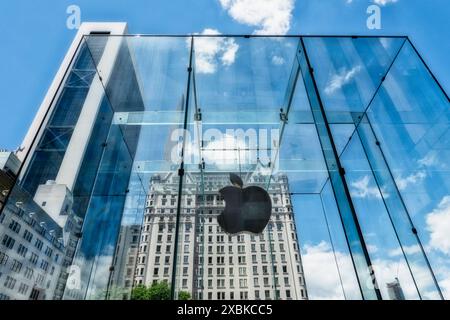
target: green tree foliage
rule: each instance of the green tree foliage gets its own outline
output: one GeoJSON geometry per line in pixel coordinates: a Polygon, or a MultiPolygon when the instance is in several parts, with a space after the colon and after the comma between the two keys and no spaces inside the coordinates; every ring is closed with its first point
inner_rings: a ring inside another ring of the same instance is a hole
{"type": "Polygon", "coordinates": [[[170,300],[170,289],[169,284],[165,281],[162,282],[158,282],[153,284],[149,287],[143,285],[139,285],[135,287],[132,291],[131,298],[133,300],[170,300]]]}
{"type": "Polygon", "coordinates": [[[178,299],[181,300],[190,300],[191,298],[191,294],[189,292],[185,291],[180,291],[178,294],[178,299]]]}
{"type": "Polygon", "coordinates": [[[168,283],[164,281],[163,282],[155,283],[148,289],[148,292],[149,300],[169,300],[170,298],[170,288],[168,283]]]}
{"type": "Polygon", "coordinates": [[[148,294],[148,290],[146,286],[142,285],[139,285],[134,288],[133,289],[131,295],[131,300],[149,300],[148,294]]]}

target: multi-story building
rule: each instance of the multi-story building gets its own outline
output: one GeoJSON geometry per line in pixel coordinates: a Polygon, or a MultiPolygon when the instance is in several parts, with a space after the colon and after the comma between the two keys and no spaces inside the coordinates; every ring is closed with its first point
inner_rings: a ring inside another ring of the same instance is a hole
{"type": "MultiPolygon", "coordinates": [[[[63,230],[48,214],[36,205],[32,206],[30,201],[25,204],[27,194],[22,192],[21,201],[17,201],[15,206],[9,205],[5,206],[3,211],[0,215],[0,232],[1,236],[0,251],[0,299],[53,299],[57,290],[58,278],[61,272],[65,251],[62,237],[63,230]]],[[[13,191],[17,196],[18,189],[13,191]]]]}
{"type": "MultiPolygon", "coordinates": [[[[183,185],[179,235],[176,280],[177,291],[188,291],[195,299],[307,299],[307,295],[288,182],[286,175],[278,175],[272,182],[268,190],[273,205],[271,219],[266,229],[259,235],[244,232],[234,235],[228,234],[217,224],[217,217],[225,207],[224,199],[219,195],[218,190],[230,184],[228,173],[187,173],[183,185]]],[[[151,180],[137,258],[135,277],[135,285],[143,284],[148,285],[160,281],[172,282],[173,259],[177,202],[178,175],[170,173],[166,175],[154,176],[151,180]]],[[[266,177],[249,172],[242,175],[246,185],[256,185],[265,187],[266,177]]]]}
{"type": "Polygon", "coordinates": [[[141,225],[128,225],[126,226],[122,226],[120,231],[112,268],[111,279],[108,290],[108,299],[129,299],[133,285],[134,274],[136,265],[136,260],[138,253],[139,243],[139,239],[141,232],[141,225]]]}
{"type": "MultiPolygon", "coordinates": [[[[0,215],[0,233],[2,237],[0,247],[0,277],[1,299],[61,299],[64,292],[67,276],[67,268],[71,265],[79,235],[82,220],[74,215],[71,206],[72,200],[64,189],[62,194],[55,191],[54,187],[59,188],[50,180],[46,184],[41,186],[33,199],[21,185],[17,185],[11,190],[13,183],[7,185],[8,191],[5,195],[10,195],[9,201],[0,215]],[[40,198],[43,193],[51,194],[51,200],[49,204],[40,198]],[[61,221],[55,221],[58,216],[61,221]]],[[[13,181],[21,162],[11,152],[5,159],[1,174],[8,179],[3,181],[13,181]]]]}
{"type": "Polygon", "coordinates": [[[402,288],[398,278],[397,278],[392,282],[390,282],[386,284],[388,291],[389,298],[392,300],[405,300],[405,296],[402,288]]]}
{"type": "Polygon", "coordinates": [[[19,186],[15,186],[13,191],[14,182],[20,166],[20,161],[12,152],[0,152],[0,181],[3,192],[3,199],[11,193],[11,198],[15,201],[9,201],[0,215],[0,233],[1,237],[0,250],[0,299],[53,299],[55,294],[58,290],[58,277],[61,273],[65,252],[63,237],[63,229],[43,210],[31,200],[27,192],[19,186]]]}

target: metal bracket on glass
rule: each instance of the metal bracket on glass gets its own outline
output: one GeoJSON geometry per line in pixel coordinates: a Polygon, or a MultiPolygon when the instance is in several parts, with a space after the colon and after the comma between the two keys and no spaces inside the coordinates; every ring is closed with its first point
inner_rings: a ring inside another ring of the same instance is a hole
{"type": "Polygon", "coordinates": [[[194,115],[195,122],[196,121],[200,121],[202,120],[202,116],[201,109],[198,109],[194,115]]]}
{"type": "Polygon", "coordinates": [[[279,113],[280,118],[280,122],[281,121],[285,123],[287,123],[288,119],[287,115],[284,111],[282,107],[280,110],[280,115],[279,113]]]}

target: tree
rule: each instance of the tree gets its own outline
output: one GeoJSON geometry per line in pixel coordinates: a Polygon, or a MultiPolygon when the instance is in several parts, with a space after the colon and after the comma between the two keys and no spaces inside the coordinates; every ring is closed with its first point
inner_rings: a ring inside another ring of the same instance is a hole
{"type": "Polygon", "coordinates": [[[190,300],[191,298],[191,294],[189,292],[185,291],[179,291],[178,295],[178,299],[181,300],[190,300]]]}
{"type": "Polygon", "coordinates": [[[139,285],[134,288],[133,289],[131,295],[131,300],[149,300],[148,295],[148,289],[146,286],[142,285],[139,285]]]}
{"type": "Polygon", "coordinates": [[[132,300],[170,300],[170,289],[169,284],[165,281],[157,283],[153,283],[149,288],[144,285],[138,285],[132,290],[131,297],[132,300]]]}
{"type": "Polygon", "coordinates": [[[152,284],[152,285],[148,290],[148,294],[149,300],[169,300],[170,298],[170,289],[169,284],[165,281],[161,281],[163,282],[157,282],[152,284]]]}

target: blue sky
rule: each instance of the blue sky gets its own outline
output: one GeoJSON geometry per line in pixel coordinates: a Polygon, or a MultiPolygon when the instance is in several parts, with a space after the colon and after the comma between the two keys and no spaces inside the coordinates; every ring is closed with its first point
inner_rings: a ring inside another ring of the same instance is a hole
{"type": "MultiPolygon", "coordinates": [[[[128,21],[130,33],[139,33],[184,34],[194,32],[200,32],[206,28],[214,28],[223,33],[242,33],[246,34],[268,30],[279,30],[280,21],[270,21],[265,24],[255,18],[255,14],[245,15],[239,7],[233,8],[232,3],[236,0],[197,0],[193,1],[179,0],[136,0],[130,1],[108,0],[85,1],[48,0],[34,1],[17,0],[0,2],[0,26],[3,31],[0,55],[0,85],[1,91],[0,110],[3,120],[0,129],[0,148],[14,149],[19,146],[76,32],[66,28],[67,15],[66,10],[69,5],[74,4],[81,7],[81,21],[128,21]]],[[[448,21],[450,17],[450,6],[447,0],[399,0],[382,6],[382,30],[369,30],[366,26],[366,8],[375,1],[382,2],[387,0],[285,0],[271,3],[292,2],[291,19],[283,25],[281,32],[292,34],[376,34],[409,35],[447,92],[450,92],[450,62],[447,55],[450,50],[450,30],[448,21]]]]}

